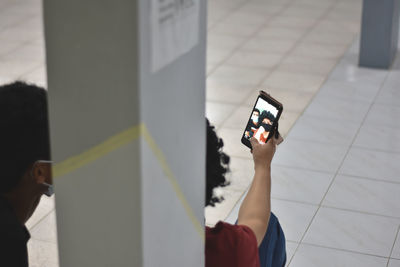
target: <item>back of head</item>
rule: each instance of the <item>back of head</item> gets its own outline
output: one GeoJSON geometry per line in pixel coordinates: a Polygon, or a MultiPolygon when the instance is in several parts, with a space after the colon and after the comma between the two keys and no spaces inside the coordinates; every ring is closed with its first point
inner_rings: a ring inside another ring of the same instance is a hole
{"type": "Polygon", "coordinates": [[[214,188],[225,186],[228,184],[225,178],[225,175],[228,170],[228,165],[230,159],[228,155],[222,152],[223,142],[217,135],[215,131],[213,125],[212,127],[207,119],[207,138],[206,161],[206,201],[205,205],[215,206],[213,205],[219,202],[223,199],[217,197],[213,194],[214,188]]]}
{"type": "Polygon", "coordinates": [[[0,194],[7,193],[17,186],[23,175],[34,162],[38,160],[50,160],[50,154],[47,103],[47,92],[42,88],[21,82],[14,83],[0,86],[0,160],[0,194]]]}

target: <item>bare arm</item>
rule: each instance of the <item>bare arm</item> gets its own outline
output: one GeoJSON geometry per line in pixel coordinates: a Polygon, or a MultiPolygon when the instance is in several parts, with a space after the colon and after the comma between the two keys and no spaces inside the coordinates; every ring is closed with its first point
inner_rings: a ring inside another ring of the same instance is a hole
{"type": "Polygon", "coordinates": [[[276,141],[273,137],[265,144],[259,144],[255,138],[251,138],[251,143],[252,145],[255,174],[250,188],[239,210],[238,223],[240,225],[245,225],[252,229],[256,237],[258,245],[260,245],[263,239],[267,229],[271,210],[270,203],[271,181],[270,167],[272,158],[276,148],[276,141]]]}

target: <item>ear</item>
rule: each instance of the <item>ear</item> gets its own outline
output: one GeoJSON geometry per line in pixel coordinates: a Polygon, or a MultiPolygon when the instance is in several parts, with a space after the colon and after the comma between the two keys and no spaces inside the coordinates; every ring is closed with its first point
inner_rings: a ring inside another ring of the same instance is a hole
{"type": "Polygon", "coordinates": [[[33,179],[34,179],[36,183],[40,184],[44,183],[48,183],[50,184],[52,183],[51,172],[51,165],[46,163],[37,162],[33,167],[32,172],[33,179]]]}

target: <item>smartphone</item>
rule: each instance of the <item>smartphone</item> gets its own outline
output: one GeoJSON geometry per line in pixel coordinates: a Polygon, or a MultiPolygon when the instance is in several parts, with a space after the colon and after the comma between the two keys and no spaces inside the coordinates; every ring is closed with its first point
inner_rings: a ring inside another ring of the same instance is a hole
{"type": "Polygon", "coordinates": [[[260,93],[257,99],[253,108],[241,139],[242,143],[251,149],[252,147],[250,141],[250,137],[255,137],[260,143],[264,143],[268,141],[274,134],[277,129],[278,121],[280,117],[283,110],[283,105],[264,91],[260,91],[260,93]]]}

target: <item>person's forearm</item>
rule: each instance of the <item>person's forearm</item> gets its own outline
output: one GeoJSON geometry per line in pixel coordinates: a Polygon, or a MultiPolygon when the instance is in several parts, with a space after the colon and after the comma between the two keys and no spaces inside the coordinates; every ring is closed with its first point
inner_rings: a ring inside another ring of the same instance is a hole
{"type": "Polygon", "coordinates": [[[256,236],[258,244],[260,244],[266,232],[269,220],[271,208],[270,207],[271,178],[270,171],[270,167],[266,165],[255,169],[255,174],[252,183],[248,192],[244,200],[243,201],[239,211],[238,220],[238,225],[247,225],[252,229],[256,236]]]}

